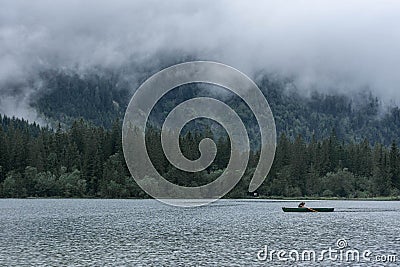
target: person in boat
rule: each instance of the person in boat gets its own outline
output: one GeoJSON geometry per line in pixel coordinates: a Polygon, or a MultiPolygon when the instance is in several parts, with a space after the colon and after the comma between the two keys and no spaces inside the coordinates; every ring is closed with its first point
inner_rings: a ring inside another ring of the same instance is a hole
{"type": "Polygon", "coordinates": [[[298,206],[298,208],[304,208],[305,206],[305,202],[301,202],[298,206]]]}

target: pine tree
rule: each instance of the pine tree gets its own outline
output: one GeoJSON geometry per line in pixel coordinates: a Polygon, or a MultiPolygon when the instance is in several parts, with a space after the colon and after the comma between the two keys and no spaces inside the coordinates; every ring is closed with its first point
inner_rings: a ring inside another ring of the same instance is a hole
{"type": "MultiPolygon", "coordinates": [[[[7,151],[6,144],[5,134],[3,131],[3,129],[1,123],[0,124],[0,184],[5,178],[4,167],[6,164],[7,151]]],[[[0,122],[2,121],[2,117],[0,114],[0,122]]]]}
{"type": "Polygon", "coordinates": [[[399,150],[395,141],[393,141],[391,146],[389,158],[389,173],[392,187],[397,189],[400,190],[400,161],[399,150]]]}

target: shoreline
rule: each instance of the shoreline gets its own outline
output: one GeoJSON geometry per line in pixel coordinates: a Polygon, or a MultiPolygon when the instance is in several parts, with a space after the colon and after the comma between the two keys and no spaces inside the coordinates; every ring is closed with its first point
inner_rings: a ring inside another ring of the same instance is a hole
{"type": "MultiPolygon", "coordinates": [[[[290,197],[281,197],[275,196],[271,197],[267,197],[259,196],[261,197],[256,197],[234,198],[222,198],[219,200],[263,200],[286,201],[400,201],[400,197],[384,197],[362,198],[351,198],[329,197],[298,197],[294,198],[290,197]]],[[[107,200],[143,200],[154,199],[152,198],[108,198],[86,197],[34,197],[14,198],[0,198],[0,199],[22,199],[20,200],[27,199],[86,199],[107,200]]]]}
{"type": "Polygon", "coordinates": [[[381,197],[361,198],[351,198],[331,197],[298,197],[294,198],[284,197],[261,197],[263,196],[255,198],[253,199],[278,200],[294,201],[299,200],[310,200],[308,201],[316,200],[337,201],[400,201],[400,196],[396,197],[381,197]]]}

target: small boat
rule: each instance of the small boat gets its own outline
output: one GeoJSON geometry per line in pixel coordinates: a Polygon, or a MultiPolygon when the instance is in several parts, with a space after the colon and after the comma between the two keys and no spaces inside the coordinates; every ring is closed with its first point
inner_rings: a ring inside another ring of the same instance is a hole
{"type": "Polygon", "coordinates": [[[333,212],[334,210],[334,208],[310,208],[306,207],[298,208],[290,208],[284,207],[281,209],[285,212],[333,212]]]}

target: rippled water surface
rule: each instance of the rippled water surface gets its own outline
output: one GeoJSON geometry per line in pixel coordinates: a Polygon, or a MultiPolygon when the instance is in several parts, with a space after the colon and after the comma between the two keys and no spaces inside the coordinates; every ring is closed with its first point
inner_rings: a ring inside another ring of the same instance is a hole
{"type": "MultiPolygon", "coordinates": [[[[0,203],[0,266],[194,266],[254,266],[299,265],[310,266],[312,262],[281,262],[276,259],[263,261],[257,259],[258,252],[267,246],[269,250],[310,250],[321,251],[330,248],[337,248],[337,239],[344,239],[348,245],[346,249],[369,250],[373,253],[372,261],[376,255],[397,255],[397,263],[359,262],[354,265],[383,266],[400,266],[400,202],[319,201],[307,202],[310,207],[335,207],[335,213],[282,213],[281,206],[296,206],[296,202],[265,201],[257,200],[224,200],[205,207],[195,208],[176,208],[164,205],[154,200],[97,200],[75,199],[28,199],[24,200],[2,199],[0,203]]],[[[320,264],[328,266],[348,263],[324,259],[320,264]]]]}

